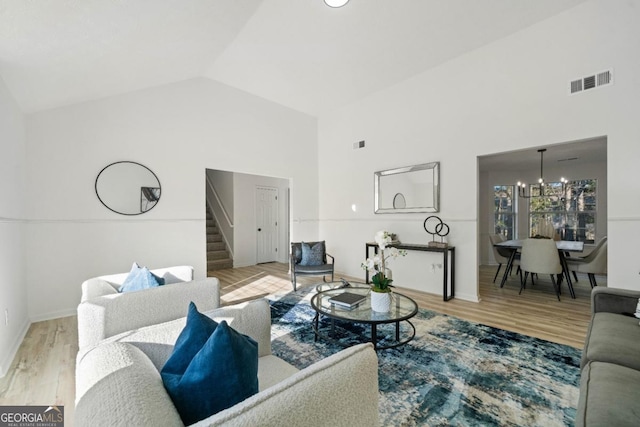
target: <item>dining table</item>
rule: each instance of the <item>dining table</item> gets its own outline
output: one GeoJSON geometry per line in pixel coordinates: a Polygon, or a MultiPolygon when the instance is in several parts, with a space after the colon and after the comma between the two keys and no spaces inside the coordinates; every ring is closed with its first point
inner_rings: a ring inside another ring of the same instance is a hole
{"type": "MultiPolygon", "coordinates": [[[[559,240],[555,242],[558,250],[560,262],[563,270],[560,276],[566,279],[569,290],[572,298],[575,299],[575,294],[565,255],[566,252],[575,252],[580,253],[584,251],[584,242],[578,241],[573,241],[559,240]]],[[[511,251],[500,286],[503,287],[508,277],[508,273],[511,269],[517,253],[522,247],[523,239],[513,239],[497,243],[493,246],[508,249],[511,251]]]]}

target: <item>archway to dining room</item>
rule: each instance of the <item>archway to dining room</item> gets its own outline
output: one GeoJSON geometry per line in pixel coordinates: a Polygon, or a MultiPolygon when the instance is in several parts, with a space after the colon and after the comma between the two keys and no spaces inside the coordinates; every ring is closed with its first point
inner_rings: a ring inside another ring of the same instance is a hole
{"type": "MultiPolygon", "coordinates": [[[[521,281],[516,262],[510,273],[505,274],[507,260],[494,250],[491,238],[500,240],[523,239],[542,234],[541,230],[550,224],[556,239],[583,242],[584,252],[570,254],[574,256],[586,256],[607,234],[607,137],[603,136],[578,141],[536,146],[521,150],[478,156],[478,292],[482,305],[489,305],[504,315],[496,315],[493,326],[509,329],[510,325],[520,324],[526,334],[528,327],[532,335],[555,341],[558,336],[568,334],[574,345],[579,347],[584,337],[590,313],[590,298],[591,286],[587,275],[578,274],[578,281],[572,280],[576,298],[571,298],[566,281],[561,284],[561,296],[558,302],[550,277],[538,276],[532,286],[530,278],[521,293],[521,281]],[[537,180],[542,176],[546,185],[541,187],[537,180]],[[526,184],[518,189],[517,182],[526,184]],[[569,181],[563,184],[560,178],[565,178],[569,181]]],[[[606,275],[596,275],[598,286],[606,286],[606,275]]]]}

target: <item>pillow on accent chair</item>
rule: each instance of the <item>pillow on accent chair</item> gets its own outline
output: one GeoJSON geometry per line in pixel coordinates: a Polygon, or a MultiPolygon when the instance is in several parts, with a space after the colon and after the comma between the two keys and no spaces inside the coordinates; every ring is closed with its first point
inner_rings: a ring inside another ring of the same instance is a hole
{"type": "Polygon", "coordinates": [[[135,261],[129,274],[122,284],[118,291],[122,293],[136,291],[164,285],[165,281],[164,279],[151,273],[147,267],[140,267],[135,261]]]}
{"type": "Polygon", "coordinates": [[[161,371],[163,383],[185,425],[190,425],[236,404],[258,392],[258,344],[252,339],[236,331],[224,321],[218,323],[198,312],[195,304],[190,303],[186,325],[177,340],[173,352],[161,371]]]}
{"type": "Polygon", "coordinates": [[[303,242],[301,246],[302,250],[302,258],[300,264],[302,266],[318,266],[324,264],[325,254],[325,245],[324,241],[315,243],[312,247],[310,244],[303,242]]]}
{"type": "Polygon", "coordinates": [[[300,264],[301,260],[302,260],[302,249],[301,247],[302,243],[293,243],[292,241],[292,254],[295,264],[300,264]]]}

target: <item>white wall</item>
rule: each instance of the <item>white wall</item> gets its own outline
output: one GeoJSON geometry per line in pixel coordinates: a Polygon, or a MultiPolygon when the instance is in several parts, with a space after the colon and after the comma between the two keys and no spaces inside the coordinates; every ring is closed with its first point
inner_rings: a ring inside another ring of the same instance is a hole
{"type": "Polygon", "coordinates": [[[318,194],[316,146],[317,142],[317,123],[316,119],[207,79],[195,79],[182,82],[34,114],[27,117],[28,200],[27,209],[30,219],[27,233],[29,313],[32,320],[72,314],[79,301],[81,281],[97,275],[128,271],[133,260],[150,267],[183,264],[193,265],[198,279],[206,275],[205,210],[204,170],[208,168],[291,178],[294,185],[292,234],[301,238],[317,235],[318,194]],[[97,199],[94,189],[95,176],[105,165],[120,160],[136,161],[150,168],[158,177],[162,186],[162,196],[156,207],[144,215],[132,217],[118,215],[106,209],[97,199]]]}
{"type": "Polygon", "coordinates": [[[27,305],[27,291],[25,275],[24,244],[24,200],[25,196],[24,175],[26,160],[25,156],[26,150],[24,120],[16,102],[9,93],[3,81],[0,77],[0,279],[0,377],[5,375],[29,325],[27,305]],[[8,310],[8,323],[5,322],[5,310],[8,310]]]}
{"type": "Polygon", "coordinates": [[[287,196],[289,185],[289,180],[280,178],[234,173],[234,203],[235,207],[234,224],[234,238],[235,244],[234,267],[239,267],[257,264],[257,232],[256,201],[256,187],[261,186],[278,188],[278,250],[277,262],[288,262],[289,245],[287,223],[287,196]]]}
{"type": "MultiPolygon", "coordinates": [[[[518,181],[535,183],[540,174],[539,167],[537,169],[518,171],[492,171],[480,174],[479,187],[479,208],[480,264],[491,264],[495,263],[489,239],[489,234],[493,234],[494,224],[493,185],[515,185],[518,181]]],[[[606,161],[571,166],[568,162],[566,168],[559,168],[550,164],[545,166],[544,171],[546,181],[559,181],[561,176],[568,176],[571,180],[592,179],[597,179],[596,226],[596,243],[608,234],[607,225],[607,202],[608,198],[607,171],[606,161]]],[[[518,214],[517,219],[517,238],[528,238],[528,199],[518,198],[516,202],[518,214]]],[[[595,245],[585,245],[586,254],[595,245]]]]}
{"type": "MultiPolygon", "coordinates": [[[[476,50],[360,101],[319,118],[320,200],[320,237],[327,239],[329,250],[336,256],[337,270],[361,276],[360,263],[364,256],[364,242],[371,241],[376,230],[385,228],[398,234],[403,242],[423,243],[429,240],[421,225],[428,214],[373,215],[373,171],[433,161],[441,161],[441,217],[451,228],[449,242],[457,247],[457,298],[477,300],[478,230],[478,182],[477,156],[604,135],[608,137],[608,184],[609,286],[640,289],[640,262],[634,249],[640,239],[640,181],[637,167],[640,156],[640,132],[634,112],[640,110],[640,87],[635,78],[640,72],[640,4],[621,0],[609,1],[599,0],[585,3],[504,39],[476,50]],[[614,66],[615,85],[568,97],[568,81],[614,66]],[[352,143],[365,139],[366,149],[353,150],[352,143]],[[357,204],[357,212],[350,211],[351,204],[357,204]]],[[[428,268],[436,256],[412,253],[393,267],[396,284],[439,293],[439,275],[428,268]]]]}

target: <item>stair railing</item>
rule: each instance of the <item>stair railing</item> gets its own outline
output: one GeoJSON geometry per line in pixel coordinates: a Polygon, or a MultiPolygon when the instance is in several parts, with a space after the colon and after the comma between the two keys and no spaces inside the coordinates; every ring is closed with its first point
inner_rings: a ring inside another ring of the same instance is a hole
{"type": "Polygon", "coordinates": [[[223,204],[214,186],[209,177],[205,175],[206,179],[206,202],[214,217],[231,258],[234,256],[233,245],[234,241],[233,237],[234,233],[233,232],[234,224],[223,204]]]}

